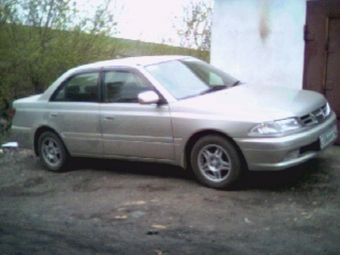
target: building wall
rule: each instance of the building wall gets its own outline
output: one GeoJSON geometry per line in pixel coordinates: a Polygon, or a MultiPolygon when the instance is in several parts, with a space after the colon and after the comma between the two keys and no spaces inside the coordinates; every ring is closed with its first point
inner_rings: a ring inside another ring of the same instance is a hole
{"type": "Polygon", "coordinates": [[[261,84],[273,86],[283,86],[295,88],[302,88],[303,76],[304,48],[303,30],[305,22],[306,10],[306,0],[215,0],[214,7],[214,14],[212,30],[211,57],[211,63],[227,72],[242,81],[254,84],[261,84]]]}

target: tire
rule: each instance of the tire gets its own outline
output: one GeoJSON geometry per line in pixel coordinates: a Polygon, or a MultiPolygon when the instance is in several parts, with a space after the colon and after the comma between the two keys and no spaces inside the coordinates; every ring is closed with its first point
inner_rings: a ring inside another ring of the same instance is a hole
{"type": "Polygon", "coordinates": [[[218,189],[230,189],[240,178],[243,172],[241,157],[233,144],[223,137],[216,135],[208,135],[199,139],[195,144],[191,152],[190,158],[192,170],[199,181],[206,186],[218,189]]]}
{"type": "Polygon", "coordinates": [[[51,132],[48,131],[41,134],[38,141],[38,149],[39,155],[44,165],[48,170],[56,172],[65,170],[65,166],[67,161],[69,157],[65,147],[62,141],[55,133],[51,132]]]}

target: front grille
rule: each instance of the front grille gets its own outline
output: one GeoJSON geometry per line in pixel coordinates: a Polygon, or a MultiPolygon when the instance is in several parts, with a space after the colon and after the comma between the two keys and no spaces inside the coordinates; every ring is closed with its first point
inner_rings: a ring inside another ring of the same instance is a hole
{"type": "Polygon", "coordinates": [[[329,114],[330,112],[329,107],[327,104],[315,110],[308,114],[301,117],[300,116],[300,121],[306,126],[316,124],[323,121],[329,114]]]}

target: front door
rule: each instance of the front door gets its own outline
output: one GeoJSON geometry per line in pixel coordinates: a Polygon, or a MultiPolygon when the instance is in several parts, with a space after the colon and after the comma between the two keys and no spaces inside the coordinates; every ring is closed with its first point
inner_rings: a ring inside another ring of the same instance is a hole
{"type": "Polygon", "coordinates": [[[139,74],[129,70],[108,70],[103,73],[103,81],[104,101],[101,106],[100,112],[102,133],[104,152],[107,156],[112,156],[136,158],[145,158],[165,160],[169,161],[174,160],[174,143],[170,113],[168,105],[142,105],[138,103],[138,94],[144,91],[151,89],[146,79],[139,74]]]}

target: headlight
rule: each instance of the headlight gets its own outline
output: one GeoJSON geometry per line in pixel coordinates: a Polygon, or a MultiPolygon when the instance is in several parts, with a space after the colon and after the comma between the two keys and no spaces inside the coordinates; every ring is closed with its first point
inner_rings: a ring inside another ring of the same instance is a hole
{"type": "Polygon", "coordinates": [[[331,109],[329,103],[327,103],[325,107],[324,112],[325,117],[326,117],[331,113],[331,109]]]}
{"type": "Polygon", "coordinates": [[[276,120],[274,121],[261,123],[257,125],[250,130],[249,135],[253,136],[278,135],[290,132],[298,129],[302,127],[301,126],[299,122],[296,118],[287,118],[289,119],[276,120]]]}

